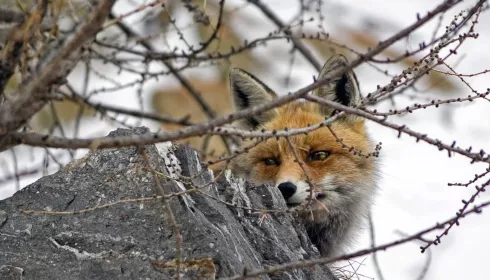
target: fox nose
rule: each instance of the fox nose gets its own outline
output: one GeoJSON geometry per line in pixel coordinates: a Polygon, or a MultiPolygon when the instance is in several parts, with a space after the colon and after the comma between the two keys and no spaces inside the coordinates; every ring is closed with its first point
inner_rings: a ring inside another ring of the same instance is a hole
{"type": "Polygon", "coordinates": [[[296,191],[297,187],[293,183],[289,182],[286,182],[279,184],[278,187],[281,192],[283,196],[286,201],[291,197],[293,196],[296,191]]]}

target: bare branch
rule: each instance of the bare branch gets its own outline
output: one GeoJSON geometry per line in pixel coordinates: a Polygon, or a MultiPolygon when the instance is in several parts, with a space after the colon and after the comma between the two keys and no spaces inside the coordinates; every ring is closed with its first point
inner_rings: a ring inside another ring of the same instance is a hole
{"type": "MultiPolygon", "coordinates": [[[[288,35],[291,35],[291,31],[285,27],[286,26],[278,16],[259,0],[250,0],[247,2],[254,4],[258,8],[270,19],[284,32],[288,35]]],[[[313,56],[310,50],[298,39],[291,37],[291,40],[295,48],[314,66],[317,71],[320,71],[322,66],[313,56]]]]}
{"type": "MultiPolygon", "coordinates": [[[[323,258],[312,260],[290,263],[285,264],[258,271],[247,272],[246,275],[239,275],[232,277],[218,279],[221,280],[241,280],[268,274],[272,274],[281,271],[303,267],[311,267],[320,264],[332,263],[337,261],[350,259],[370,254],[374,252],[385,250],[411,241],[419,239],[424,235],[430,232],[443,228],[447,225],[452,223],[460,217],[458,215],[457,217],[451,218],[441,223],[436,224],[436,225],[404,238],[391,242],[376,246],[377,247],[362,250],[352,253],[330,258],[323,258]]],[[[490,205],[490,201],[478,205],[462,214],[464,216],[474,213],[480,214],[482,210],[481,209],[490,205]]]]}
{"type": "Polygon", "coordinates": [[[75,66],[81,58],[84,46],[93,39],[100,30],[112,7],[116,0],[104,0],[99,3],[92,16],[80,29],[77,33],[56,55],[52,55],[42,68],[42,72],[26,85],[22,87],[14,94],[15,98],[0,105],[0,136],[1,146],[5,145],[5,137],[9,132],[17,129],[29,118],[43,107],[47,100],[52,99],[49,95],[53,86],[63,84],[67,76],[75,66]]]}

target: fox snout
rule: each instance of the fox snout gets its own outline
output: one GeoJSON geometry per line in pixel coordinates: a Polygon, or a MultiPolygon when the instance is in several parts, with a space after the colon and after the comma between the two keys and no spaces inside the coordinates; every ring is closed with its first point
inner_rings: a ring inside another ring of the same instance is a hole
{"type": "Polygon", "coordinates": [[[276,184],[277,189],[278,188],[285,200],[288,205],[291,206],[300,204],[306,200],[310,195],[310,188],[308,184],[302,180],[294,180],[288,179],[286,180],[282,180],[276,184]]]}
{"type": "Polygon", "coordinates": [[[297,189],[296,185],[290,182],[286,182],[279,184],[278,187],[283,196],[286,201],[287,202],[289,198],[293,196],[295,193],[297,189]]]}

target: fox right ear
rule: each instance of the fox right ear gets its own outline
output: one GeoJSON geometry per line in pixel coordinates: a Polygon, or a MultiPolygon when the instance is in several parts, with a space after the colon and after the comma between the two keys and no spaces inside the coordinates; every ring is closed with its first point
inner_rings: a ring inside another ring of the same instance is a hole
{"type": "MultiPolygon", "coordinates": [[[[341,76],[333,78],[330,82],[325,85],[321,86],[313,91],[313,95],[329,100],[341,103],[342,105],[354,107],[361,103],[361,95],[359,89],[359,85],[355,73],[351,70],[345,73],[341,76]]],[[[345,67],[348,63],[347,57],[338,54],[331,57],[324,65],[318,77],[319,80],[334,70],[345,67]]],[[[321,110],[324,115],[328,116],[335,110],[327,106],[322,106],[321,110]]],[[[356,119],[356,116],[348,116],[349,119],[356,119]]]]}
{"type": "MultiPolygon", "coordinates": [[[[253,75],[239,68],[232,68],[230,71],[230,88],[233,98],[233,102],[236,110],[243,110],[273,100],[277,95],[268,87],[253,75]]],[[[237,122],[238,126],[244,129],[255,129],[263,123],[271,119],[274,113],[271,109],[265,112],[243,119],[237,122]]]]}

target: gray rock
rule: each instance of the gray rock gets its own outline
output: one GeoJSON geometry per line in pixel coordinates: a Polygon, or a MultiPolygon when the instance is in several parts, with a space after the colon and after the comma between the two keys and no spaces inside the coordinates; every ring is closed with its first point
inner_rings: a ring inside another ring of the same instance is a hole
{"type": "MultiPolygon", "coordinates": [[[[121,200],[155,196],[157,185],[150,169],[136,147],[117,149],[105,149],[88,153],[84,158],[74,161],[53,175],[43,177],[0,203],[0,279],[175,279],[178,253],[174,228],[167,214],[163,201],[155,200],[139,203],[121,203],[84,213],[63,215],[21,213],[21,209],[28,210],[76,211],[121,200]]],[[[290,214],[270,214],[266,217],[246,209],[287,209],[284,201],[277,189],[264,186],[253,186],[236,180],[228,173],[215,183],[209,170],[202,170],[197,154],[188,147],[175,145],[167,149],[158,150],[154,145],[147,145],[144,149],[151,166],[159,173],[158,177],[166,195],[199,186],[201,190],[182,196],[175,196],[168,200],[182,237],[182,251],[181,279],[212,279],[237,275],[275,265],[319,257],[318,251],[310,242],[303,226],[295,221],[290,214]],[[191,177],[179,183],[174,178],[191,177]]],[[[312,268],[303,268],[263,276],[259,279],[335,279],[329,269],[322,264],[312,268]]],[[[108,137],[149,133],[145,127],[131,130],[119,129],[110,133],[108,137]]]]}

